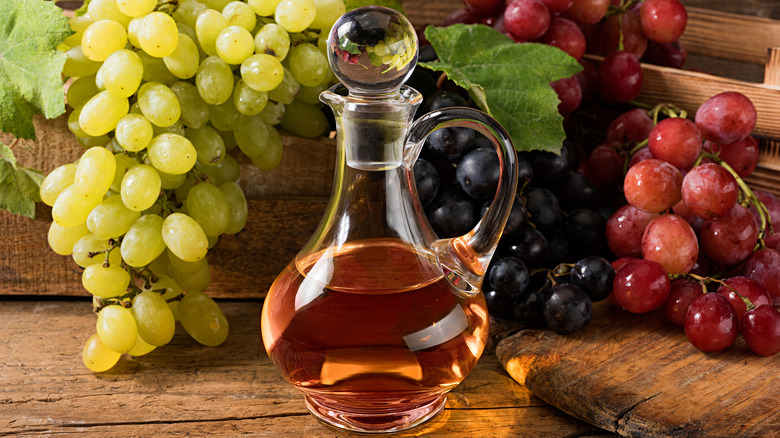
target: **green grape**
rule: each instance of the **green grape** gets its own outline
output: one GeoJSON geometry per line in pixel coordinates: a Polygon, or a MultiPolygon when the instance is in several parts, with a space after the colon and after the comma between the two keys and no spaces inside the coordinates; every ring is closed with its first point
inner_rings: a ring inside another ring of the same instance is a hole
{"type": "Polygon", "coordinates": [[[114,154],[116,165],[115,177],[111,184],[110,188],[113,192],[118,193],[121,191],[121,184],[125,174],[132,167],[139,163],[138,161],[131,157],[120,152],[114,154]]]}
{"type": "Polygon", "coordinates": [[[236,83],[233,94],[233,101],[236,108],[240,113],[249,116],[253,116],[259,114],[265,106],[268,100],[267,92],[254,90],[246,85],[243,79],[239,79],[236,83]]]}
{"type": "Polygon", "coordinates": [[[257,168],[261,170],[271,170],[277,167],[281,161],[283,149],[282,146],[281,141],[270,143],[267,149],[262,154],[255,156],[249,158],[257,168]]]}
{"type": "Polygon", "coordinates": [[[167,127],[172,125],[179,119],[181,112],[180,104],[176,96],[170,88],[164,84],[153,82],[147,82],[141,86],[138,92],[138,104],[144,116],[152,123],[160,127],[167,127]]]}
{"type": "Polygon", "coordinates": [[[163,58],[165,64],[170,72],[175,76],[182,79],[186,79],[194,76],[197,72],[200,60],[198,48],[195,42],[186,34],[180,33],[178,37],[178,42],[174,51],[169,55],[163,58]]]}
{"type": "Polygon", "coordinates": [[[120,192],[122,201],[130,210],[137,212],[143,211],[151,207],[157,200],[160,194],[161,186],[161,179],[156,169],[150,165],[144,164],[137,164],[128,170],[123,179],[120,192]]]}
{"type": "Polygon", "coordinates": [[[176,22],[177,28],[180,34],[187,35],[190,39],[195,44],[198,49],[199,56],[204,53],[201,49],[197,47],[197,36],[194,28],[184,23],[180,22],[176,22]]]}
{"type": "MultiPolygon", "coordinates": [[[[243,153],[249,157],[257,156],[263,154],[268,149],[269,145],[277,140],[278,133],[276,129],[266,124],[257,116],[253,117],[245,117],[240,125],[234,130],[234,135],[239,148],[243,153]]],[[[281,139],[279,136],[278,140],[281,144],[281,139]]]]}
{"type": "Polygon", "coordinates": [[[108,241],[96,239],[92,234],[87,234],[76,242],[73,246],[71,255],[74,260],[80,267],[85,268],[94,264],[104,264],[106,251],[110,251],[108,261],[111,266],[119,266],[121,262],[121,256],[120,251],[116,250],[108,241]]]}
{"type": "Polygon", "coordinates": [[[66,100],[69,106],[73,108],[80,108],[94,96],[99,92],[95,82],[95,74],[78,78],[73,81],[66,92],[66,100]]]}
{"type": "Polygon", "coordinates": [[[195,262],[188,262],[183,260],[178,257],[172,252],[168,249],[167,254],[170,266],[177,271],[182,274],[186,275],[190,275],[194,274],[199,270],[208,263],[206,257],[195,262]]]}
{"type": "Polygon", "coordinates": [[[328,55],[328,40],[329,32],[321,32],[318,38],[317,42],[317,46],[320,51],[327,57],[328,55]]]}
{"type": "Polygon", "coordinates": [[[191,141],[197,152],[197,161],[203,164],[214,165],[220,162],[225,155],[225,151],[224,142],[218,132],[209,126],[204,126],[201,128],[186,128],[185,137],[191,141]]]}
{"type": "Polygon", "coordinates": [[[214,9],[220,11],[229,3],[234,0],[200,0],[209,8],[214,9]]]}
{"type": "Polygon", "coordinates": [[[325,33],[330,30],[333,25],[342,15],[346,13],[346,8],[343,0],[313,0],[316,9],[316,13],[315,17],[308,27],[312,29],[320,29],[325,31],[325,33]]]}
{"type": "Polygon", "coordinates": [[[197,261],[205,257],[208,247],[208,242],[205,232],[199,223],[194,219],[186,214],[178,213],[173,213],[165,218],[162,229],[162,236],[164,241],[167,246],[175,255],[183,260],[193,262],[197,261]]]}
{"type": "Polygon", "coordinates": [[[273,15],[276,7],[280,0],[249,0],[248,4],[257,15],[263,17],[269,17],[273,15]]]}
{"type": "Polygon", "coordinates": [[[153,136],[153,128],[148,119],[141,114],[134,114],[130,113],[119,120],[115,129],[115,138],[121,147],[125,150],[132,152],[140,151],[146,148],[150,142],[153,136]]]}
{"type": "Polygon", "coordinates": [[[140,17],[146,15],[154,10],[157,5],[157,0],[116,0],[118,10],[125,15],[132,17],[140,17]]]}
{"type": "Polygon", "coordinates": [[[90,136],[84,132],[79,123],[79,120],[83,105],[81,107],[77,107],[69,114],[68,119],[68,129],[78,138],[85,138],[90,136]]]}
{"type": "Polygon", "coordinates": [[[80,239],[89,233],[87,226],[83,224],[72,227],[66,228],[59,225],[55,222],[51,222],[47,236],[47,240],[50,247],[55,253],[65,256],[72,254],[74,244],[80,239]]]}
{"type": "Polygon", "coordinates": [[[142,26],[143,22],[143,17],[137,17],[132,19],[128,25],[127,29],[127,33],[128,41],[133,47],[140,49],[140,43],[138,40],[138,33],[142,26]]]}
{"type": "Polygon", "coordinates": [[[227,63],[233,65],[241,64],[246,59],[254,53],[254,42],[251,33],[242,27],[233,25],[225,28],[218,34],[215,45],[218,56],[227,63]]]}
{"type": "Polygon", "coordinates": [[[170,55],[177,48],[179,32],[174,20],[171,16],[161,12],[153,12],[143,17],[143,22],[138,30],[137,35],[138,41],[142,49],[147,53],[152,56],[160,58],[170,55]]]}
{"type": "Polygon", "coordinates": [[[94,237],[100,240],[107,240],[113,238],[117,238],[125,234],[140,216],[140,212],[131,210],[124,205],[123,200],[121,196],[113,196],[106,199],[93,209],[88,216],[86,224],[87,227],[94,237]]]}
{"type": "Polygon", "coordinates": [[[185,24],[192,28],[196,28],[196,21],[200,13],[207,9],[207,6],[198,0],[179,0],[178,5],[172,15],[175,21],[184,23],[185,24]]]}
{"type": "Polygon", "coordinates": [[[119,96],[109,91],[101,91],[90,99],[81,109],[79,117],[79,124],[81,128],[87,135],[95,137],[105,135],[114,129],[119,120],[127,114],[129,110],[129,103],[127,98],[119,96]]]}
{"type": "Polygon", "coordinates": [[[57,167],[45,177],[41,183],[39,192],[42,202],[49,206],[53,206],[57,198],[68,186],[72,185],[77,167],[77,163],[69,163],[57,167]]]}
{"type": "Polygon", "coordinates": [[[143,51],[137,52],[143,63],[144,67],[143,81],[148,82],[155,82],[169,85],[179,80],[179,79],[170,72],[165,64],[164,60],[161,58],[152,57],[152,56],[143,51]]]}
{"type": "MultiPolygon", "coordinates": [[[[183,293],[182,288],[174,279],[167,275],[163,274],[158,274],[157,282],[152,282],[149,289],[144,290],[151,290],[161,294],[161,298],[166,301],[173,315],[175,320],[178,320],[177,309],[179,301],[183,293]]],[[[171,254],[170,251],[166,251],[166,253],[157,258],[168,261],[168,255],[171,254]]]]}
{"type": "Polygon", "coordinates": [[[177,188],[182,185],[186,178],[186,174],[180,174],[176,175],[170,174],[164,172],[158,171],[161,181],[161,188],[164,190],[172,190],[177,188]]]}
{"type": "Polygon", "coordinates": [[[230,215],[228,224],[224,231],[225,234],[235,234],[242,230],[246,225],[248,214],[248,206],[246,198],[243,191],[238,184],[231,182],[225,182],[219,186],[220,191],[223,193],[230,207],[230,215]]]}
{"type": "Polygon", "coordinates": [[[196,78],[196,86],[203,100],[210,105],[218,105],[223,103],[230,98],[233,90],[234,79],[230,66],[218,56],[209,56],[201,62],[196,78]]]}
{"type": "Polygon", "coordinates": [[[74,227],[85,223],[89,213],[96,205],[100,203],[100,198],[88,198],[83,196],[75,189],[74,185],[70,185],[60,193],[52,207],[52,217],[55,222],[61,226],[66,227],[74,227]]]}
{"type": "Polygon", "coordinates": [[[275,9],[274,17],[276,22],[280,25],[287,31],[291,33],[303,32],[312,22],[316,15],[316,6],[312,0],[283,0],[278,3],[275,9]]]}
{"type": "Polygon", "coordinates": [[[90,371],[97,372],[103,372],[109,370],[119,361],[121,354],[112,350],[104,345],[97,334],[93,334],[87,341],[84,346],[82,353],[82,359],[84,364],[90,371]]]}
{"type": "Polygon", "coordinates": [[[103,197],[108,190],[114,177],[116,169],[116,161],[112,152],[105,148],[97,146],[86,150],[79,161],[74,178],[74,182],[73,187],[78,193],[87,198],[95,198],[99,200],[103,197]]]}
{"type": "Polygon", "coordinates": [[[127,42],[127,35],[124,26],[116,21],[108,20],[98,20],[89,25],[84,31],[81,42],[83,53],[89,60],[102,62],[112,53],[118,50],[123,49],[127,42]]]}
{"type": "Polygon", "coordinates": [[[102,76],[105,89],[119,96],[128,97],[135,93],[141,82],[143,74],[143,64],[140,57],[134,52],[130,50],[123,49],[115,52],[108,56],[101,67],[99,72],[102,76]]]}
{"type": "Polygon", "coordinates": [[[277,24],[270,23],[265,25],[256,33],[254,41],[255,45],[255,52],[259,54],[265,54],[273,56],[281,61],[286,57],[290,47],[290,37],[286,30],[277,24]]]}
{"type": "Polygon", "coordinates": [[[208,236],[207,234],[208,244],[208,248],[210,249],[212,248],[218,243],[219,237],[218,235],[212,236],[208,236]]]}
{"type": "Polygon", "coordinates": [[[135,345],[128,352],[129,355],[134,357],[141,356],[147,354],[156,349],[156,346],[149,344],[142,339],[138,333],[135,345]]]}
{"type": "Polygon", "coordinates": [[[186,173],[184,182],[174,190],[175,195],[177,200],[183,203],[185,203],[189,190],[198,182],[196,176],[192,173],[186,173]]]}
{"type": "Polygon", "coordinates": [[[97,73],[95,75],[95,84],[96,88],[100,91],[104,91],[106,90],[103,77],[103,70],[99,69],[97,73]]]}
{"type": "Polygon", "coordinates": [[[311,87],[301,86],[300,90],[295,99],[308,104],[317,105],[321,103],[319,98],[320,94],[329,88],[329,83],[327,82],[311,87]]]}
{"type": "MultiPolygon", "coordinates": [[[[168,258],[166,254],[167,250],[166,250],[152,261],[147,267],[153,274],[159,278],[168,275],[169,267],[169,263],[168,258]]],[[[155,287],[151,287],[151,289],[155,289],[155,287]]],[[[146,285],[143,286],[146,288],[146,285]]]]}
{"type": "Polygon", "coordinates": [[[165,250],[165,243],[162,238],[163,220],[159,215],[153,214],[148,214],[140,217],[133,225],[123,238],[120,248],[122,258],[129,266],[136,267],[140,267],[148,265],[165,250]]]}
{"type": "Polygon", "coordinates": [[[94,20],[112,20],[119,23],[126,28],[132,17],[130,17],[122,12],[118,7],[116,0],[91,0],[87,7],[87,14],[94,20]]]}
{"type": "Polygon", "coordinates": [[[227,20],[229,26],[236,25],[250,32],[256,27],[256,14],[244,1],[232,1],[226,5],[222,10],[222,14],[227,20]]]}
{"type": "Polygon", "coordinates": [[[240,173],[240,166],[236,160],[230,155],[225,155],[225,157],[218,163],[214,165],[208,165],[196,164],[196,167],[199,171],[208,176],[210,182],[216,185],[228,182],[233,182],[238,180],[240,173]]]}
{"type": "Polygon", "coordinates": [[[320,105],[313,105],[296,100],[287,105],[284,117],[281,124],[284,129],[298,136],[313,138],[322,135],[328,128],[329,124],[324,114],[320,109],[320,105]]]}
{"type": "Polygon", "coordinates": [[[242,117],[241,113],[236,109],[232,99],[227,99],[224,103],[210,107],[210,115],[209,120],[212,126],[221,131],[233,131],[238,124],[242,117]]]}
{"type": "MultiPolygon", "coordinates": [[[[268,98],[273,101],[288,104],[294,100],[300,89],[300,85],[294,77],[292,73],[286,68],[284,68],[283,78],[280,84],[276,87],[268,92],[268,98]]],[[[248,82],[247,84],[251,86],[248,82]]]]}
{"type": "Polygon", "coordinates": [[[157,293],[150,291],[144,291],[134,297],[132,301],[131,311],[136,323],[138,335],[146,342],[151,345],[158,346],[166,345],[173,337],[175,329],[175,320],[172,312],[164,299],[157,293]]]}
{"type": "Polygon", "coordinates": [[[87,15],[75,16],[75,15],[68,18],[69,26],[74,33],[66,38],[63,43],[67,46],[72,47],[80,45],[84,31],[94,20],[93,18],[87,15]]]}
{"type": "Polygon", "coordinates": [[[182,174],[191,170],[195,163],[197,158],[197,153],[193,145],[186,137],[179,135],[166,133],[154,137],[147,149],[148,157],[152,165],[159,170],[171,174],[182,174]]]}
{"type": "Polygon", "coordinates": [[[282,121],[284,114],[286,110],[285,105],[282,103],[269,100],[264,108],[259,115],[260,119],[265,123],[269,125],[278,125],[282,121]]]}
{"type": "Polygon", "coordinates": [[[292,48],[289,57],[289,68],[296,80],[303,86],[314,87],[326,83],[329,78],[330,68],[327,58],[321,53],[317,47],[309,43],[303,43],[292,48]]]}
{"type": "Polygon", "coordinates": [[[247,85],[253,89],[259,91],[270,91],[284,85],[286,81],[286,73],[279,59],[267,54],[256,54],[250,56],[243,61],[240,68],[241,76],[247,85]]]}
{"type": "Polygon", "coordinates": [[[152,125],[153,127],[153,138],[159,135],[166,134],[174,134],[178,135],[183,136],[185,131],[185,128],[181,120],[179,120],[172,125],[165,127],[160,127],[156,125],[152,125]]]}
{"type": "Polygon", "coordinates": [[[190,292],[184,296],[179,305],[178,311],[181,324],[190,336],[198,342],[207,346],[218,346],[224,342],[228,333],[228,322],[223,313],[215,301],[203,292],[190,292]]]}
{"type": "Polygon", "coordinates": [[[99,311],[96,326],[97,330],[97,334],[104,345],[110,349],[119,353],[123,353],[127,352],[135,345],[137,334],[136,323],[130,310],[119,305],[110,305],[103,308],[99,311]]]}
{"type": "Polygon", "coordinates": [[[208,122],[210,114],[209,105],[205,103],[198,92],[197,87],[189,82],[181,81],[175,83],[170,87],[180,103],[181,109],[181,115],[180,120],[184,126],[198,128],[202,127],[208,122]]]}
{"type": "MultiPolygon", "coordinates": [[[[225,145],[226,153],[236,149],[237,145],[235,141],[235,138],[232,131],[218,131],[218,132],[222,138],[225,145]]],[[[222,163],[221,161],[218,165],[222,163]]]]}
{"type": "Polygon", "coordinates": [[[169,274],[181,287],[183,289],[189,292],[203,292],[208,288],[211,278],[211,272],[207,262],[196,271],[190,274],[185,274],[172,267],[169,268],[169,274]]]}
{"type": "Polygon", "coordinates": [[[130,283],[131,278],[128,272],[117,265],[104,266],[98,262],[85,268],[82,274],[82,285],[87,291],[96,296],[102,298],[112,298],[124,294],[130,283]]]}
{"type": "Polygon", "coordinates": [[[66,77],[76,77],[80,78],[93,75],[98,71],[101,65],[101,62],[94,61],[86,57],[80,44],[67,50],[65,55],[67,56],[62,72],[66,77]]]}
{"type": "Polygon", "coordinates": [[[207,9],[200,14],[197,19],[195,29],[198,41],[202,50],[209,56],[217,55],[216,46],[216,40],[219,33],[229,25],[227,20],[219,11],[212,9],[207,9]]]}
{"type": "Polygon", "coordinates": [[[207,236],[217,236],[224,232],[230,220],[230,206],[225,195],[221,192],[217,186],[208,182],[203,182],[195,186],[189,191],[187,199],[187,207],[189,216],[196,220],[207,236]]]}

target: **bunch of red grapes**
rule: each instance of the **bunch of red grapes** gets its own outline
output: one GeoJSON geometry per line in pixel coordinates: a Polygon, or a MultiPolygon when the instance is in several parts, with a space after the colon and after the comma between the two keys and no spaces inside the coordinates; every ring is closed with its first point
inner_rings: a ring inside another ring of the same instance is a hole
{"type": "Polygon", "coordinates": [[[698,108],[693,121],[664,106],[651,111],[636,109],[624,113],[613,121],[608,130],[606,142],[596,147],[589,156],[587,166],[592,176],[601,184],[620,183],[627,202],[609,218],[606,229],[607,242],[613,254],[619,258],[612,263],[616,273],[610,302],[633,313],[645,313],[662,307],[671,322],[683,326],[690,343],[704,351],[719,351],[730,347],[741,332],[749,348],[762,356],[780,353],[780,315],[773,306],[780,304],[780,234],[773,234],[772,222],[780,221],[780,201],[769,193],[751,190],[742,179],[754,170],[758,161],[758,144],[751,135],[757,116],[753,103],[741,93],[725,92],[712,97],[698,108]],[[631,151],[625,151],[625,144],[635,145],[631,151]]]}
{"type": "Polygon", "coordinates": [[[687,24],[686,8],[677,0],[464,0],[465,7],[454,11],[443,24],[464,23],[483,23],[491,26],[518,42],[536,42],[556,46],[583,64],[583,71],[573,77],[561,79],[552,84],[561,102],[558,108],[561,114],[569,114],[597,93],[607,102],[624,103],[633,100],[641,91],[643,76],[640,61],[681,69],[688,55],[679,40],[687,24]],[[604,56],[604,60],[596,67],[582,56],[586,53],[604,56]]]}

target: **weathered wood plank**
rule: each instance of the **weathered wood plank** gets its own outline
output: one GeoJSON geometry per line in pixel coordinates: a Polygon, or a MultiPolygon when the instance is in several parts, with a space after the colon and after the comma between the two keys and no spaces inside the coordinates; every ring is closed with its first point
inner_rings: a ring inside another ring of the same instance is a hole
{"type": "MultiPolygon", "coordinates": [[[[282,379],[263,350],[259,327],[260,301],[234,301],[221,303],[231,326],[231,332],[225,344],[216,348],[202,347],[179,330],[171,343],[145,356],[136,358],[123,357],[113,370],[100,374],[90,373],[81,362],[82,343],[94,332],[95,319],[88,301],[19,301],[6,299],[0,302],[4,318],[0,331],[0,435],[26,436],[75,433],[93,436],[233,436],[239,435],[328,437],[345,436],[320,425],[307,411],[300,393],[282,379]]],[[[450,396],[444,414],[420,429],[400,436],[582,436],[595,432],[593,427],[551,408],[509,377],[492,353],[486,353],[475,370],[450,396]]]]}
{"type": "Polygon", "coordinates": [[[525,330],[498,343],[496,354],[512,376],[544,400],[577,417],[625,436],[693,436],[726,437],[770,436],[780,433],[780,376],[777,372],[780,362],[779,356],[763,358],[750,352],[741,337],[731,349],[716,353],[702,353],[688,342],[682,329],[667,322],[662,312],[640,315],[630,314],[603,302],[595,305],[593,319],[584,330],[573,335],[561,336],[549,331],[525,330]]]}

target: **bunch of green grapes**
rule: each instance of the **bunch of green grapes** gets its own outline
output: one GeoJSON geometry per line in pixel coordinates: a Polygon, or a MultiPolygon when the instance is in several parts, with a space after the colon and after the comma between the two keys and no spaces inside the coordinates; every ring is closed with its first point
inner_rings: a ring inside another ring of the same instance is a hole
{"type": "Polygon", "coordinates": [[[248,206],[243,192],[236,182],[239,177],[238,155],[244,154],[260,169],[273,169],[282,159],[282,139],[275,124],[297,135],[316,136],[326,131],[328,123],[319,106],[318,95],[335,81],[324,52],[328,29],[346,11],[342,0],[251,0],[247,1],[185,0],[160,4],[155,0],[91,0],[85,14],[69,19],[75,33],[63,43],[68,56],[63,74],[74,79],[67,91],[67,103],[73,108],[67,125],[86,150],[77,162],[59,166],[45,178],[40,189],[43,202],[52,207],[52,222],[47,239],[55,253],[71,256],[83,268],[82,285],[92,296],[97,316],[96,333],[84,344],[83,361],[90,370],[100,372],[113,368],[123,353],[139,356],[171,341],[177,321],[199,343],[213,347],[224,342],[229,325],[218,305],[205,292],[211,279],[206,254],[222,234],[235,234],[245,227],[248,206]]]}

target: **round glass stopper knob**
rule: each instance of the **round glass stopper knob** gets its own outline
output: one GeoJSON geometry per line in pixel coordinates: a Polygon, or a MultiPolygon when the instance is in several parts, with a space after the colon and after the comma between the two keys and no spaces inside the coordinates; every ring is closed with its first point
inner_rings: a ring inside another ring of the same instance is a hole
{"type": "Polygon", "coordinates": [[[336,77],[355,95],[376,95],[397,92],[411,74],[417,62],[418,48],[417,36],[412,25],[400,12],[376,5],[358,8],[343,15],[332,27],[328,40],[328,56],[331,67],[336,77]]]}

